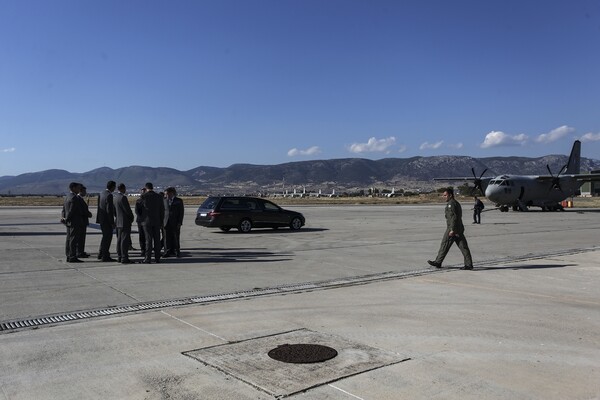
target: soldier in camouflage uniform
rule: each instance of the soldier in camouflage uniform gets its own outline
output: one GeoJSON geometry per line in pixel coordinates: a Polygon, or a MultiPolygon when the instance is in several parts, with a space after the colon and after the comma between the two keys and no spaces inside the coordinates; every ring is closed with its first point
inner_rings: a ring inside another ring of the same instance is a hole
{"type": "Polygon", "coordinates": [[[464,226],[462,222],[462,209],[460,204],[454,197],[453,188],[447,188],[444,192],[443,196],[445,196],[447,204],[445,208],[445,216],[447,224],[447,228],[444,234],[437,257],[435,261],[428,260],[428,264],[437,268],[441,268],[444,259],[453,243],[456,243],[464,257],[464,266],[460,269],[469,270],[473,270],[473,264],[471,255],[467,241],[464,235],[464,226]]]}

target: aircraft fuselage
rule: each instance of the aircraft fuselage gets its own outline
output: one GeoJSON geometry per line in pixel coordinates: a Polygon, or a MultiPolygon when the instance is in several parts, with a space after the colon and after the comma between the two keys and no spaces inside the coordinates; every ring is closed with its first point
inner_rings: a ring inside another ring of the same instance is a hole
{"type": "Polygon", "coordinates": [[[518,176],[502,175],[495,178],[490,179],[485,190],[485,196],[498,206],[518,207],[523,208],[523,207],[536,206],[544,208],[552,208],[562,201],[575,195],[582,184],[573,177],[561,176],[559,182],[560,188],[555,186],[549,181],[539,181],[536,176],[518,176]]]}

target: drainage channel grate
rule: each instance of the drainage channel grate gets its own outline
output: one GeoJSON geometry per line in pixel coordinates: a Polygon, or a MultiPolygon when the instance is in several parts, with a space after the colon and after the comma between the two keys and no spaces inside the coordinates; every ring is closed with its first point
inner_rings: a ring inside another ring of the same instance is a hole
{"type": "Polygon", "coordinates": [[[416,276],[438,271],[421,270],[408,272],[390,272],[325,281],[285,285],[277,287],[213,295],[144,303],[112,307],[101,309],[59,314],[5,322],[0,322],[0,332],[11,331],[19,329],[45,326],[74,321],[130,313],[174,307],[205,304],[222,301],[264,296],[275,294],[299,292],[310,290],[339,287],[385,280],[416,276]]]}
{"type": "MultiPolygon", "coordinates": [[[[285,285],[270,288],[258,289],[229,293],[141,303],[111,307],[100,309],[80,311],[10,321],[0,322],[0,332],[7,332],[22,329],[49,326],[74,321],[131,313],[175,307],[206,304],[210,303],[271,295],[276,294],[300,292],[311,290],[325,289],[371,283],[381,281],[406,278],[438,273],[449,272],[458,265],[442,269],[426,269],[404,272],[388,272],[313,282],[285,285]]],[[[576,254],[599,250],[595,248],[573,249],[541,254],[531,254],[500,259],[479,261],[476,267],[483,267],[505,263],[521,262],[535,259],[576,254]]]]}

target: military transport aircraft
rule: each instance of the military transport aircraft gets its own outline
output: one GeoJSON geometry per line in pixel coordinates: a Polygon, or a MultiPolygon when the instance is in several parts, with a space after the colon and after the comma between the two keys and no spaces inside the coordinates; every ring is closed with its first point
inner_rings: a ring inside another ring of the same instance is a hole
{"type": "Polygon", "coordinates": [[[562,210],[561,201],[578,194],[580,186],[587,181],[600,181],[600,174],[580,174],[580,162],[581,142],[577,139],[573,145],[568,162],[555,176],[547,165],[549,175],[511,175],[505,174],[495,177],[483,177],[487,169],[478,177],[472,167],[473,177],[460,177],[434,178],[434,180],[447,181],[471,181],[475,184],[473,190],[478,189],[503,212],[507,212],[511,206],[514,211],[527,211],[529,206],[537,206],[544,210],[562,210]]]}

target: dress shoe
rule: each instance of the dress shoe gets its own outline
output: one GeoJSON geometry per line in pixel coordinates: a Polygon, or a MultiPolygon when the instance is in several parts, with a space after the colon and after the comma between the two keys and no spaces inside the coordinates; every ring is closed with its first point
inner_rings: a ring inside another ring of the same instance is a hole
{"type": "Polygon", "coordinates": [[[82,263],[83,261],[77,258],[70,258],[72,259],[68,259],[67,262],[72,263],[82,263]]]}
{"type": "Polygon", "coordinates": [[[106,258],[104,258],[103,257],[102,262],[116,262],[118,261],[110,257],[106,258]]]}
{"type": "Polygon", "coordinates": [[[129,264],[134,263],[134,262],[128,259],[123,259],[119,262],[122,264],[129,264]]]}
{"type": "Polygon", "coordinates": [[[429,265],[434,267],[437,268],[441,268],[442,266],[442,264],[434,261],[429,260],[427,261],[429,265]]]}
{"type": "Polygon", "coordinates": [[[77,258],[89,258],[90,254],[88,253],[84,253],[77,255],[77,258]]]}
{"type": "Polygon", "coordinates": [[[473,266],[465,266],[463,267],[459,268],[462,270],[473,270],[473,266]]]}
{"type": "Polygon", "coordinates": [[[163,258],[167,258],[172,256],[174,254],[172,254],[168,252],[166,254],[165,252],[162,256],[163,258]]]}

